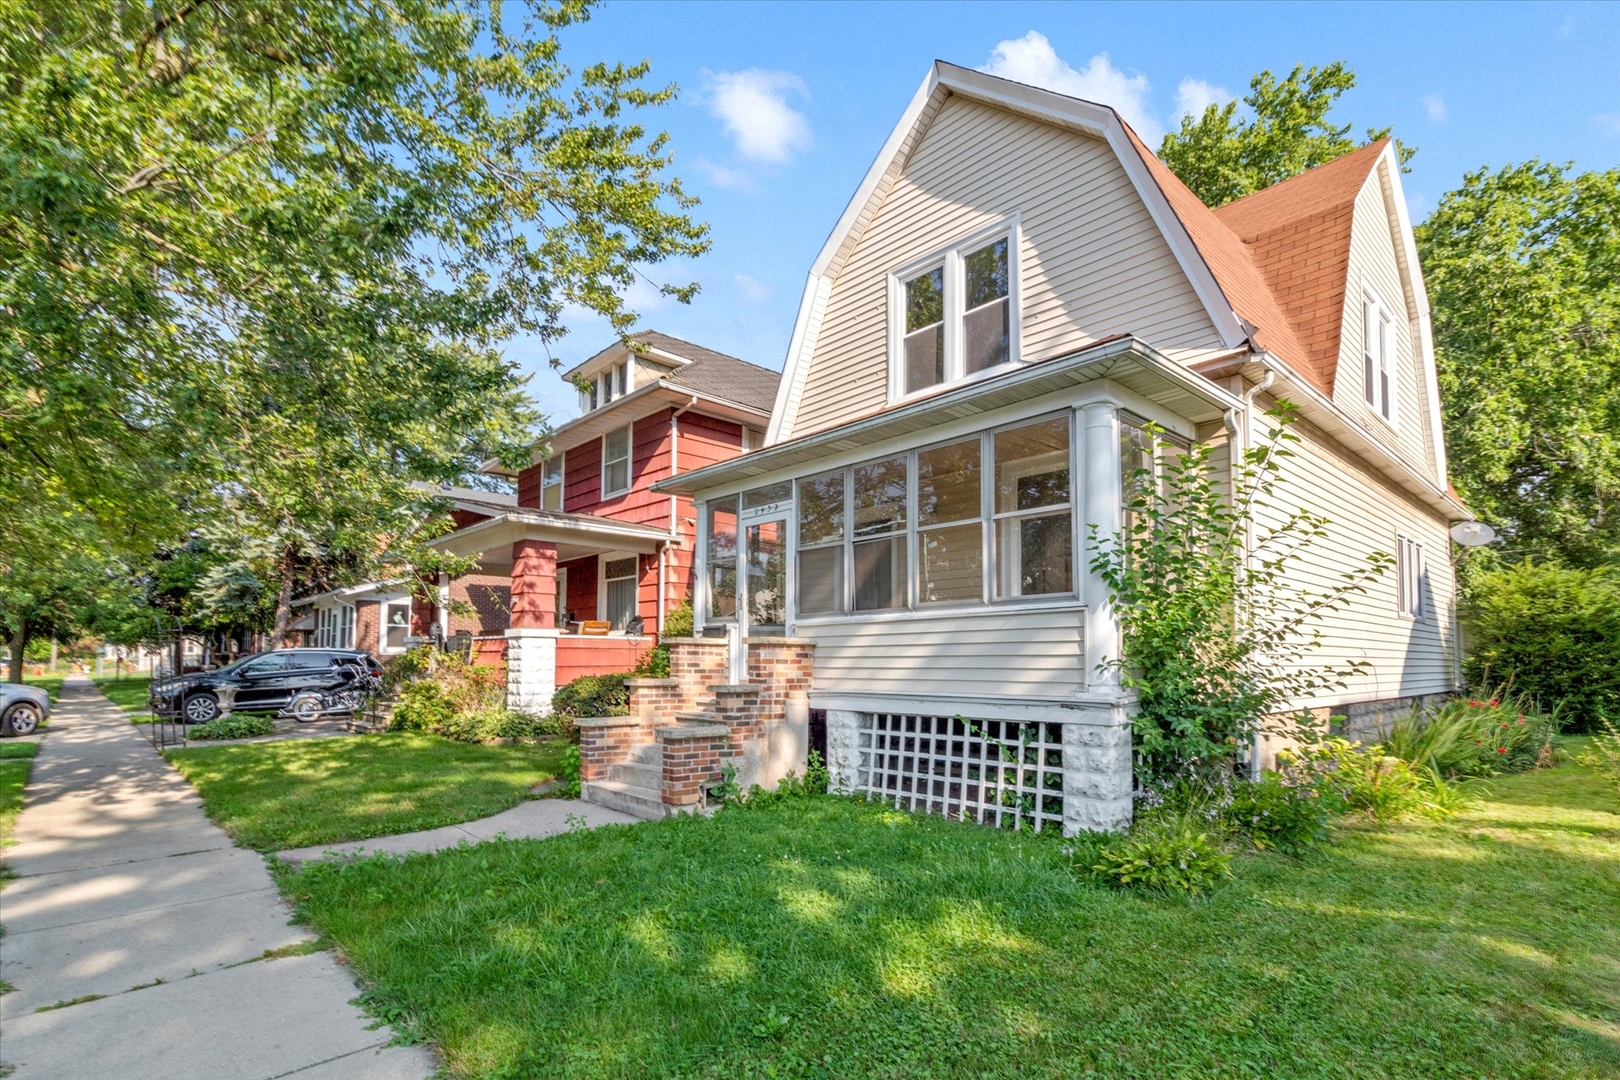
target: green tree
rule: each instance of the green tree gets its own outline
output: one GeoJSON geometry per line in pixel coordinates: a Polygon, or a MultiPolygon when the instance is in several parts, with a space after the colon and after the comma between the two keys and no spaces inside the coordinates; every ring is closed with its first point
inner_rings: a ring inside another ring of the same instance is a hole
{"type": "Polygon", "coordinates": [[[1587,568],[1620,560],[1620,170],[1575,174],[1571,167],[1533,161],[1469,174],[1459,189],[1446,195],[1416,232],[1430,295],[1450,471],[1459,490],[1480,515],[1502,527],[1507,550],[1520,557],[1548,558],[1587,568]]]}
{"type": "MultiPolygon", "coordinates": [[[[664,135],[649,135],[631,114],[671,100],[673,88],[646,87],[647,64],[565,66],[557,32],[589,16],[586,3],[562,0],[525,9],[424,0],[258,4],[89,0],[78,4],[0,4],[0,267],[0,456],[0,559],[19,549],[41,507],[68,507],[95,526],[104,547],[139,553],[185,536],[197,521],[228,513],[255,537],[336,531],[352,550],[378,554],[410,508],[412,481],[459,481],[484,458],[525,456],[539,420],[521,394],[521,377],[495,347],[517,333],[555,341],[570,306],[605,314],[622,332],[634,322],[619,293],[658,262],[705,251],[708,241],[669,165],[664,135]]],[[[301,557],[320,558],[331,537],[319,537],[301,557]]],[[[665,288],[685,300],[695,286],[665,288]]]]}
{"type": "MultiPolygon", "coordinates": [[[[1179,129],[1165,135],[1158,156],[1208,205],[1214,208],[1282,181],[1388,135],[1390,128],[1368,129],[1366,142],[1358,142],[1350,133],[1353,125],[1334,126],[1327,118],[1340,96],[1355,85],[1355,74],[1340,60],[1318,68],[1298,65],[1280,82],[1266,69],[1250,81],[1250,93],[1241,100],[1253,117],[1238,116],[1239,101],[1209,105],[1200,116],[1183,116],[1179,129]]],[[[1403,166],[1416,150],[1403,145],[1398,149],[1403,166]]]]}

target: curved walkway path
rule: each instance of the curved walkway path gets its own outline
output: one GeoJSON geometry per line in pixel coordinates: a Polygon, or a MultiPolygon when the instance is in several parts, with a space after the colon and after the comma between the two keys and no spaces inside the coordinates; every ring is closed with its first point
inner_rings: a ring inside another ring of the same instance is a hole
{"type": "Polygon", "coordinates": [[[392,1046],[388,1027],[373,1027],[354,1004],[356,985],[328,952],[303,952],[313,935],[292,924],[260,855],[233,846],[227,835],[205,817],[198,794],[152,748],[125,712],[107,700],[87,678],[67,680],[33,768],[15,831],[16,844],[0,856],[18,877],[0,889],[0,979],[15,988],[0,996],[0,1060],[17,1067],[13,1080],[266,1080],[294,1075],[303,1080],[425,1080],[437,1067],[424,1048],[392,1046]]]}

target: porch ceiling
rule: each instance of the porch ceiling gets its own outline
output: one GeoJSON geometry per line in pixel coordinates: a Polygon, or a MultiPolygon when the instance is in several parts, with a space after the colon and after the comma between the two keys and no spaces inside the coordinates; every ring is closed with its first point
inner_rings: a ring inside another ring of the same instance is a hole
{"type": "Polygon", "coordinates": [[[930,428],[950,420],[975,416],[1050,393],[1107,379],[1196,424],[1220,418],[1227,409],[1243,407],[1240,400],[1200,375],[1172,361],[1136,338],[1123,337],[1059,358],[1034,363],[1001,376],[948,390],[924,399],[863,417],[827,430],[758,450],[716,465],[671,477],[653,485],[653,491],[684,495],[800,465],[811,465],[831,454],[930,428]]]}
{"type": "Polygon", "coordinates": [[[500,515],[432,540],[428,545],[449,554],[478,557],[484,568],[510,567],[512,544],[519,540],[528,539],[556,544],[559,562],[605,552],[656,553],[660,546],[672,539],[671,534],[651,527],[595,516],[526,509],[500,515]]]}

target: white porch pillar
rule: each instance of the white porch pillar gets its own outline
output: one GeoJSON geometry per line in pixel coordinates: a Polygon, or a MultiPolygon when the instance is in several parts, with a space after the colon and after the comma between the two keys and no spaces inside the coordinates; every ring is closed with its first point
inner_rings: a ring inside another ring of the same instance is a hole
{"type": "MultiPolygon", "coordinates": [[[[1120,468],[1120,440],[1117,413],[1114,404],[1103,402],[1087,405],[1082,411],[1084,487],[1082,522],[1087,534],[1094,525],[1103,544],[1111,544],[1121,528],[1122,489],[1120,468]]],[[[1089,568],[1096,551],[1090,539],[1084,541],[1082,573],[1083,595],[1087,607],[1085,631],[1085,672],[1088,685],[1099,689],[1119,685],[1116,672],[1100,670],[1102,662],[1120,656],[1120,631],[1104,580],[1089,568]]]]}
{"type": "Polygon", "coordinates": [[[449,629],[450,581],[448,573],[441,571],[438,576],[438,583],[436,591],[436,613],[438,628],[438,635],[441,642],[448,640],[450,633],[449,629]]]}
{"type": "Polygon", "coordinates": [[[507,646],[507,704],[510,709],[538,716],[549,714],[556,685],[558,631],[553,628],[514,628],[506,630],[507,646]]]}

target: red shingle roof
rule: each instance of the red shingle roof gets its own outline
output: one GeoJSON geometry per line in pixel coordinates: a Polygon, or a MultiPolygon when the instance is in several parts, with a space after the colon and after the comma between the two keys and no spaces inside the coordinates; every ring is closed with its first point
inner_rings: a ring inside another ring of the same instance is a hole
{"type": "Polygon", "coordinates": [[[1127,127],[1132,143],[1191,238],[1235,313],[1257,329],[1252,342],[1281,358],[1325,394],[1332,395],[1340,342],[1354,200],[1389,140],[1381,140],[1213,211],[1206,206],[1127,127]]]}

